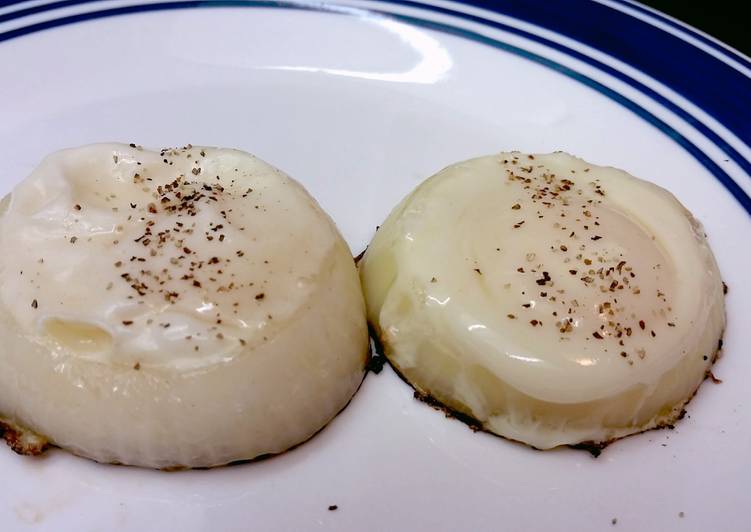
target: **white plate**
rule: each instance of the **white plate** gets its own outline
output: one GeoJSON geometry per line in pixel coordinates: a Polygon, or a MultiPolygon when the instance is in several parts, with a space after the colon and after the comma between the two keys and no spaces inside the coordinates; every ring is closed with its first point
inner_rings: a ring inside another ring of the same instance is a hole
{"type": "Polygon", "coordinates": [[[349,407],[324,432],[294,451],[261,462],[212,470],[171,473],[101,465],[55,450],[35,460],[0,447],[0,529],[5,530],[546,530],[748,530],[751,429],[749,411],[751,285],[748,281],[751,201],[748,59],[689,28],[627,1],[510,2],[491,6],[495,11],[444,2],[340,2],[302,5],[272,2],[143,2],[14,2],[0,9],[0,195],[8,191],[51,150],[93,142],[115,140],[157,147],[190,143],[236,147],[254,152],[302,181],[334,219],[357,254],[395,203],[421,180],[451,162],[500,150],[569,151],[597,164],[615,165],[671,189],[703,222],[730,290],[725,355],[714,370],[723,384],[704,383],[676,430],[651,432],[615,443],[596,460],[584,452],[566,449],[543,453],[468,429],[413,399],[411,389],[388,370],[369,376],[349,407]]]}

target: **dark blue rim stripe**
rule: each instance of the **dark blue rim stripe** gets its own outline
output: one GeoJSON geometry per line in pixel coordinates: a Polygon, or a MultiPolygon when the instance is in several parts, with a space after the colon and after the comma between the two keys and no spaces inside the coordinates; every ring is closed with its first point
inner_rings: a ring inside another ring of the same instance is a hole
{"type": "MultiPolygon", "coordinates": [[[[680,38],[619,10],[588,0],[559,0],[542,3],[523,0],[461,0],[462,3],[506,15],[547,28],[612,55],[660,81],[696,104],[733,132],[747,145],[751,145],[751,107],[744,102],[751,91],[751,78],[680,38]]],[[[623,6],[627,6],[689,34],[716,50],[750,68],[751,62],[727,50],[713,41],[660,15],[651,12],[644,7],[621,0],[613,0],[623,6]]],[[[56,9],[86,3],[88,0],[61,0],[0,15],[1,22],[56,9]]],[[[437,11],[443,9],[436,6],[422,4],[423,8],[437,11]]],[[[25,0],[15,0],[4,4],[9,5],[24,3],[25,0]]]]}
{"type": "MultiPolygon", "coordinates": [[[[1,15],[0,16],[0,23],[35,14],[75,5],[82,3],[86,3],[86,0],[61,0],[63,1],[52,2],[35,6],[24,8],[1,15]]],[[[29,0],[16,0],[9,2],[5,2],[4,5],[0,5],[0,7],[5,7],[11,5],[28,1],[29,0]]]]}
{"type": "MultiPolygon", "coordinates": [[[[751,198],[716,164],[696,146],[670,126],[631,100],[595,80],[546,58],[507,43],[464,29],[437,22],[421,19],[416,17],[369,9],[367,12],[407,23],[460,37],[520,56],[561,73],[597,91],[625,107],[670,137],[687,151],[718,179],[747,212],[751,215],[751,198]]],[[[42,22],[0,33],[0,42],[37,32],[74,23],[128,14],[193,8],[227,7],[274,8],[343,14],[336,6],[285,3],[280,1],[258,0],[229,0],[207,1],[194,0],[125,6],[98,11],[77,14],[42,22]]]]}
{"type": "MultiPolygon", "coordinates": [[[[390,3],[419,8],[442,13],[492,27],[521,36],[562,52],[588,64],[630,85],[672,112],[691,125],[728,155],[746,174],[751,175],[751,162],[742,155],[710,128],[690,113],[645,85],[621,72],[582,53],[529,32],[462,12],[423,3],[418,0],[384,0],[390,3]]],[[[0,22],[47,11],[87,3],[87,0],[61,0],[0,15],[0,22]]],[[[220,2],[205,0],[192,2],[183,2],[191,7],[209,6],[214,4],[244,6],[249,2],[220,2]]],[[[514,13],[506,13],[500,5],[496,5],[495,12],[514,16],[514,13]]],[[[690,49],[703,55],[705,53],[691,45],[690,49]]],[[[629,15],[619,14],[631,20],[637,20],[629,15]]]]}
{"type": "Polygon", "coordinates": [[[731,49],[726,48],[709,38],[700,33],[690,26],[685,26],[674,21],[658,10],[652,11],[637,3],[632,3],[625,0],[611,0],[616,3],[633,9],[647,15],[689,35],[705,44],[729,58],[739,63],[748,68],[751,68],[751,62],[741,54],[731,49]]]}
{"type": "Polygon", "coordinates": [[[589,0],[559,0],[541,3],[524,0],[462,0],[463,4],[493,11],[549,29],[619,59],[674,90],[716,119],[745,143],[751,146],[751,106],[748,102],[751,94],[751,78],[678,37],[620,11],[589,0]]]}
{"type": "Polygon", "coordinates": [[[620,71],[585,54],[537,35],[497,22],[477,16],[455,11],[414,0],[389,0],[390,3],[416,7],[446,14],[499,29],[506,32],[515,34],[557,50],[588,64],[605,73],[628,84],[675,114],[692,126],[717,146],[742,168],[745,173],[751,175],[751,162],[744,157],[716,133],[702,122],[685,110],[647,86],[620,71]]]}

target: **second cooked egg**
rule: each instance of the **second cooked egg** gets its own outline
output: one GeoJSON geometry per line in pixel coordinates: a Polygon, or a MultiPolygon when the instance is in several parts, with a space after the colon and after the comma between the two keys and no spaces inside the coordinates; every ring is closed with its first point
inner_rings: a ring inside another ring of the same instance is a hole
{"type": "Polygon", "coordinates": [[[415,388],[453,410],[476,419],[487,431],[543,449],[584,443],[601,446],[617,438],[676,421],[713,363],[725,324],[723,290],[719,271],[700,225],[669,191],[615,169],[593,165],[566,154],[531,155],[513,152],[480,158],[450,166],[426,181],[399,204],[378,231],[359,266],[370,320],[392,364],[415,388]]]}

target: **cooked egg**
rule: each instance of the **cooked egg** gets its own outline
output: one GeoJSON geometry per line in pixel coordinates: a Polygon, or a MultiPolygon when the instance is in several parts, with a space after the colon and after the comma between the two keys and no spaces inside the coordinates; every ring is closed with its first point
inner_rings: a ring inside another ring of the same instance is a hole
{"type": "Polygon", "coordinates": [[[600,447],[617,438],[675,422],[707,374],[717,354],[725,323],[723,287],[718,268],[700,225],[669,191],[616,169],[593,165],[566,154],[530,155],[513,152],[478,158],[448,167],[420,185],[396,207],[378,231],[359,265],[369,319],[392,365],[414,387],[452,410],[476,420],[485,430],[541,449],[581,444],[600,447]]]}
{"type": "Polygon", "coordinates": [[[27,431],[93,460],[158,468],[214,466],[283,451],[311,437],[346,405],[362,381],[369,348],[364,304],[352,255],[333,223],[301,185],[256,157],[237,150],[193,147],[155,152],[131,145],[101,144],[51,154],[0,205],[0,422],[27,431]]]}

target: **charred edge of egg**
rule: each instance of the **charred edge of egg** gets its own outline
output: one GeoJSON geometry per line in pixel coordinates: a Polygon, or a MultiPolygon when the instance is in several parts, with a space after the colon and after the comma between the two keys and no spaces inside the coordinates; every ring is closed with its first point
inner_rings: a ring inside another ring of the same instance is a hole
{"type": "MultiPolygon", "coordinates": [[[[266,460],[289,453],[313,439],[327,428],[341,413],[345,411],[360,390],[369,372],[380,373],[385,362],[385,357],[382,357],[369,346],[366,357],[365,370],[363,377],[354,393],[343,407],[328,421],[309,437],[290,447],[277,453],[267,453],[248,459],[243,459],[229,462],[220,466],[205,466],[195,467],[178,464],[162,467],[158,470],[166,472],[173,472],[193,469],[200,470],[206,470],[252,463],[266,460]],[[381,362],[373,362],[379,358],[381,362]]],[[[47,438],[27,428],[16,422],[0,417],[0,436],[15,453],[24,456],[40,456],[55,447],[59,448],[47,438]]],[[[101,464],[129,466],[120,462],[100,462],[92,458],[77,453],[73,450],[62,449],[80,458],[89,459],[101,464]]]]}
{"type": "Polygon", "coordinates": [[[4,418],[0,417],[0,438],[4,439],[6,443],[15,453],[25,456],[37,456],[42,454],[49,448],[50,444],[47,438],[17,423],[4,418]]]}
{"type": "MultiPolygon", "coordinates": [[[[391,317],[391,321],[383,321],[384,300],[389,297],[399,276],[395,272],[392,278],[387,276],[391,281],[382,280],[380,285],[374,271],[378,271],[375,258],[369,272],[367,272],[369,264],[367,253],[363,261],[359,265],[361,279],[364,284],[367,299],[369,292],[375,292],[375,297],[367,302],[373,306],[368,310],[368,315],[371,334],[380,352],[386,356],[397,374],[408,384],[416,390],[415,397],[429,404],[442,410],[451,417],[455,417],[466,423],[474,430],[483,430],[500,436],[505,439],[522,443],[536,449],[548,449],[559,446],[567,446],[575,448],[588,450],[595,455],[599,454],[602,449],[611,443],[627,436],[644,432],[652,429],[672,427],[675,422],[682,418],[685,413],[685,407],[697,392],[698,388],[706,378],[712,378],[711,368],[717,359],[722,345],[722,337],[724,333],[725,315],[723,299],[722,295],[718,295],[714,288],[709,288],[716,303],[712,305],[713,316],[712,321],[713,325],[708,325],[700,346],[698,342],[692,352],[703,358],[704,363],[698,362],[702,367],[702,371],[695,374],[690,383],[687,382],[681,397],[674,397],[672,401],[663,405],[660,410],[655,410],[652,417],[632,426],[609,429],[605,429],[599,434],[581,434],[579,439],[572,438],[567,441],[560,441],[556,444],[548,446],[538,446],[539,441],[527,441],[523,438],[518,438],[516,434],[500,434],[497,427],[493,428],[490,422],[492,418],[484,422],[479,420],[486,419],[476,414],[473,408],[465,405],[461,399],[439,386],[435,387],[431,384],[430,379],[424,382],[425,374],[419,372],[420,363],[413,366],[415,360],[409,361],[410,356],[417,356],[418,350],[413,346],[407,346],[406,351],[407,355],[402,355],[402,348],[396,337],[390,338],[402,334],[400,323],[391,317]],[[406,361],[406,365],[403,371],[400,365],[406,361]],[[393,340],[393,345],[388,344],[393,340]],[[414,368],[418,368],[416,374],[414,368]],[[367,286],[370,281],[371,287],[367,286]]],[[[393,254],[385,253],[384,249],[390,249],[389,242],[395,247],[400,237],[405,238],[411,242],[416,241],[421,237],[425,238],[427,235],[419,233],[424,229],[418,224],[423,221],[423,217],[429,217],[423,213],[428,211],[426,206],[429,199],[425,190],[433,190],[441,185],[430,185],[431,181],[441,183],[441,179],[449,180],[446,174],[454,171],[453,178],[458,181],[460,173],[459,169],[467,173],[470,166],[477,162],[482,163],[495,157],[489,156],[462,162],[448,167],[425,181],[409,194],[402,201],[391,213],[383,225],[389,225],[389,235],[378,241],[378,236],[374,237],[371,247],[368,251],[375,253],[374,257],[383,254],[393,258],[393,254]],[[408,209],[414,205],[413,211],[408,209]],[[404,213],[408,211],[409,216],[404,213]]],[[[560,157],[568,157],[577,164],[584,167],[583,172],[586,173],[590,171],[590,167],[599,172],[606,172],[622,174],[642,188],[651,187],[656,193],[653,199],[663,202],[663,206],[669,208],[669,212],[677,212],[685,216],[696,237],[700,240],[698,253],[709,269],[717,275],[709,275],[708,279],[714,277],[721,283],[715,260],[706,241],[706,234],[701,230],[701,226],[685,208],[668,192],[661,188],[629,175],[622,171],[610,168],[597,166],[564,154],[557,154],[542,155],[541,158],[551,157],[553,155],[560,157]]],[[[426,282],[421,278],[430,279],[430,272],[425,270],[426,264],[430,264],[429,268],[435,267],[437,255],[426,255],[434,260],[422,264],[422,269],[415,269],[415,263],[409,263],[409,247],[405,247],[401,252],[402,260],[406,262],[406,280],[401,283],[405,286],[409,286],[418,294],[426,282]],[[416,279],[414,285],[409,285],[410,279],[416,279]]],[[[542,399],[527,391],[516,390],[530,398],[545,402],[559,403],[554,399],[542,399]]],[[[595,192],[601,196],[606,196],[605,192],[599,188],[599,180],[590,174],[590,178],[585,180],[594,180],[595,192]]],[[[671,358],[681,358],[679,349],[674,346],[665,353],[671,358]],[[668,353],[672,350],[672,354],[668,353]]],[[[454,356],[463,359],[462,351],[466,346],[453,351],[454,356]]],[[[475,273],[480,276],[487,273],[483,267],[482,272],[476,264],[475,273]]],[[[578,183],[567,179],[571,187],[564,190],[573,189],[578,183]]],[[[414,325],[411,323],[401,322],[405,330],[414,325]]],[[[411,340],[419,343],[419,333],[410,332],[409,334],[417,334],[418,341],[408,337],[407,343],[411,340]]],[[[645,323],[639,320],[638,325],[641,330],[645,330],[645,323]]],[[[435,229],[430,223],[436,220],[429,218],[425,225],[435,229]]],[[[520,228],[524,221],[514,224],[514,229],[520,228]]],[[[530,173],[534,170],[531,165],[528,169],[521,169],[530,173]]],[[[537,158],[538,154],[527,156],[530,160],[537,158]]],[[[603,236],[594,236],[591,240],[601,240],[603,236]]],[[[720,293],[727,293],[726,286],[722,283],[723,289],[720,293]]],[[[405,296],[405,300],[415,296],[410,291],[410,295],[405,296]]],[[[510,208],[519,210],[520,205],[516,204],[510,208]]],[[[516,319],[516,315],[508,314],[509,319],[516,319]]],[[[537,285],[543,284],[550,279],[544,279],[542,283],[538,280],[537,285]]],[[[529,321],[533,326],[538,324],[537,320],[529,321]]],[[[595,333],[593,337],[599,340],[603,338],[595,333]]],[[[523,154],[512,153],[514,159],[523,154]]],[[[436,283],[437,274],[429,282],[436,283]]],[[[667,327],[676,327],[673,323],[668,322],[667,327]]],[[[627,337],[631,335],[630,329],[625,331],[627,337]]],[[[621,357],[628,357],[627,353],[621,352],[621,357]]],[[[633,361],[627,360],[629,366],[633,366],[633,361]]],[[[423,351],[423,356],[428,355],[429,351],[423,351]]],[[[378,259],[378,265],[382,266],[382,260],[378,259]]],[[[658,297],[663,296],[658,289],[657,293],[658,297]]],[[[547,294],[540,293],[540,297],[546,297],[547,294]]],[[[655,332],[651,330],[651,336],[655,337],[655,332]]],[[[405,306],[409,311],[409,305],[405,302],[405,306]]],[[[589,212],[585,212],[584,216],[589,216],[589,212]]],[[[524,273],[520,267],[517,271],[524,273]]],[[[617,212],[618,205],[617,201],[615,207],[617,212]]],[[[424,360],[421,364],[429,364],[424,360]]],[[[502,157],[495,156],[499,161],[502,157]]],[[[573,275],[577,272],[568,271],[573,275]]],[[[637,319],[632,313],[631,318],[637,319]]],[[[419,327],[420,322],[413,326],[419,327]]],[[[561,176],[566,170],[565,170],[561,170],[561,176]]],[[[524,183],[530,183],[528,178],[524,183]]],[[[562,251],[568,251],[561,246],[562,251]]],[[[635,289],[634,294],[640,293],[635,289]]],[[[593,225],[600,225],[596,221],[593,225]]],[[[399,271],[395,264],[394,269],[399,271]]],[[[537,168],[544,167],[540,164],[537,168]]],[[[565,399],[561,404],[566,404],[565,399]]],[[[454,199],[454,196],[446,196],[454,199]]],[[[583,229],[589,229],[585,225],[583,229]]],[[[640,353],[640,359],[644,358],[640,353]]],[[[508,162],[503,160],[504,165],[508,162]]],[[[511,286],[508,282],[506,287],[511,286]]],[[[598,204],[603,202],[597,200],[598,204]]],[[[576,172],[571,168],[572,173],[576,172]]],[[[564,205],[569,206],[565,201],[564,205]]],[[[579,172],[579,167],[575,167],[579,172]]],[[[577,191],[580,195],[582,191],[577,191]]],[[[654,235],[651,240],[655,240],[654,235]]],[[[553,316],[557,316],[554,311],[553,316]]]]}
{"type": "MultiPolygon", "coordinates": [[[[378,334],[374,325],[369,322],[369,329],[375,350],[371,360],[379,360],[380,368],[374,373],[379,373],[387,361],[398,377],[414,390],[413,397],[428,406],[443,413],[447,418],[452,418],[464,424],[473,432],[481,432],[542,452],[550,449],[542,449],[523,441],[514,439],[494,432],[479,420],[467,413],[450,406],[432,394],[409,380],[389,355],[386,346],[378,334]]],[[[674,429],[676,423],[684,418],[687,413],[686,408],[698,392],[705,380],[710,379],[717,384],[722,382],[713,375],[711,369],[721,357],[723,342],[722,336],[718,341],[718,346],[711,357],[711,363],[705,374],[704,378],[685,401],[681,404],[675,405],[667,418],[659,421],[653,427],[647,427],[640,431],[601,441],[585,441],[575,444],[569,444],[565,446],[572,449],[586,451],[596,458],[610,445],[622,439],[652,431],[664,429],[674,429]]]]}
{"type": "Polygon", "coordinates": [[[383,369],[387,362],[393,366],[384,351],[383,345],[377,333],[375,326],[368,321],[368,327],[369,335],[372,341],[371,354],[368,364],[368,370],[378,375],[383,369]]]}
{"type": "MultiPolygon", "coordinates": [[[[325,424],[306,439],[279,453],[269,453],[257,456],[251,459],[246,459],[229,462],[223,466],[203,467],[193,467],[179,464],[163,467],[159,470],[166,472],[182,471],[191,469],[206,470],[218,467],[226,467],[257,462],[283,455],[295,450],[314,438],[328,427],[350,404],[361,388],[369,371],[379,375],[387,360],[380,350],[380,345],[374,331],[370,328],[370,336],[374,339],[376,348],[369,343],[366,356],[365,371],[356,391],[343,407],[325,424]]],[[[39,456],[57,446],[47,438],[17,423],[6,418],[0,417],[0,436],[15,453],[24,456],[39,456]]],[[[356,265],[367,250],[367,246],[358,256],[353,258],[356,265]]],[[[110,465],[126,465],[119,462],[98,462],[110,465]]],[[[90,458],[71,452],[81,458],[89,459],[90,458]]]]}
{"type": "Polygon", "coordinates": [[[367,251],[368,247],[366,246],[359,254],[353,257],[355,265],[358,265],[361,260],[367,251]]]}

